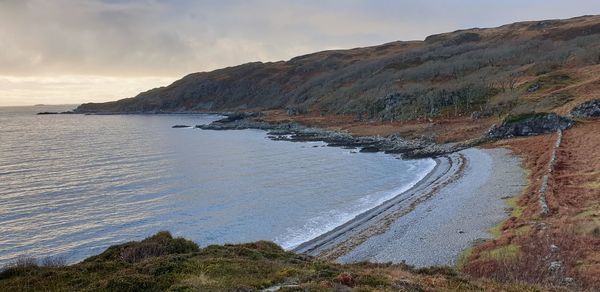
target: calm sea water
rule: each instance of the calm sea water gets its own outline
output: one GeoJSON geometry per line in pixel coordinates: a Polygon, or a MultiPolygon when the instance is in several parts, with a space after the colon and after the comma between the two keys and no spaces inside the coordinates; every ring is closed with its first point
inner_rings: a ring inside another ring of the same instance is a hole
{"type": "Polygon", "coordinates": [[[57,115],[36,116],[34,112],[72,108],[42,107],[0,108],[0,264],[5,264],[19,256],[36,257],[61,256],[71,263],[101,252],[110,245],[143,238],[161,230],[191,239],[202,245],[253,241],[261,239],[272,240],[287,248],[291,248],[339,225],[360,213],[383,202],[411,186],[434,167],[433,160],[402,161],[381,153],[355,154],[350,150],[325,146],[321,143],[299,143],[268,140],[265,132],[256,130],[230,131],[207,131],[196,129],[171,129],[174,124],[203,124],[219,118],[211,115],[113,115],[109,116],[57,115]]]}

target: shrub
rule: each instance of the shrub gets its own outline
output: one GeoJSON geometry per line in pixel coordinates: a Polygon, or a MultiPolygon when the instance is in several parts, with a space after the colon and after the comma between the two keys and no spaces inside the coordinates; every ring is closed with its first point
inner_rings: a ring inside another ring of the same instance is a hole
{"type": "Polygon", "coordinates": [[[21,256],[11,262],[0,270],[0,280],[23,274],[28,272],[38,267],[38,263],[36,259],[31,257],[21,256]]]}
{"type": "Polygon", "coordinates": [[[347,286],[352,287],[355,285],[355,281],[353,276],[350,274],[345,272],[340,274],[335,278],[335,281],[347,286]]]}
{"type": "Polygon", "coordinates": [[[66,265],[66,259],[63,257],[47,257],[42,260],[41,265],[45,267],[61,267],[66,265]]]}
{"type": "Polygon", "coordinates": [[[173,238],[169,232],[165,231],[162,231],[138,243],[131,244],[122,249],[119,256],[120,259],[127,262],[132,263],[141,261],[147,258],[159,256],[167,254],[181,254],[199,251],[198,245],[191,241],[181,238],[173,238]]]}

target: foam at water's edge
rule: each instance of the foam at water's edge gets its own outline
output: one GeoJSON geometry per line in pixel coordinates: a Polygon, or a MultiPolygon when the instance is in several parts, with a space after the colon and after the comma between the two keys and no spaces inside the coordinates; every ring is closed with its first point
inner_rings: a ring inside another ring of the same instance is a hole
{"type": "Polygon", "coordinates": [[[161,230],[168,230],[177,236],[184,236],[202,246],[263,240],[282,242],[289,248],[322,233],[353,221],[354,217],[407,189],[427,171],[430,162],[425,160],[403,161],[382,153],[361,154],[356,150],[325,146],[323,142],[296,143],[270,140],[266,132],[261,130],[227,131],[198,131],[172,129],[172,125],[194,125],[207,123],[218,117],[202,115],[34,115],[40,108],[33,108],[26,111],[0,110],[0,137],[0,214],[0,267],[21,256],[42,259],[49,256],[64,258],[67,263],[74,263],[101,252],[112,245],[133,240],[140,240],[161,230]]]}
{"type": "MultiPolygon", "coordinates": [[[[428,174],[432,172],[436,165],[435,159],[428,158],[419,161],[426,163],[423,169],[413,181],[391,191],[384,192],[384,195],[373,201],[366,199],[362,208],[353,212],[338,212],[334,210],[326,214],[313,218],[303,226],[298,229],[293,229],[289,230],[291,239],[277,240],[274,241],[287,250],[291,250],[302,244],[330,231],[353,219],[359,215],[373,208],[378,206],[395,197],[411,189],[421,181],[426,178],[428,174]],[[322,221],[328,221],[324,225],[322,221]]],[[[374,195],[381,194],[379,191],[378,193],[366,195],[370,197],[374,195]]]]}

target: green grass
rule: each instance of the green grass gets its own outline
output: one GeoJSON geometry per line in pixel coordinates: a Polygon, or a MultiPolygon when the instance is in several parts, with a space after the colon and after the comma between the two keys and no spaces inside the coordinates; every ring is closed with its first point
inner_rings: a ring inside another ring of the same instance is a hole
{"type": "Polygon", "coordinates": [[[438,267],[415,269],[405,265],[377,264],[365,263],[342,265],[288,252],[271,242],[261,241],[247,244],[229,245],[213,245],[201,248],[192,242],[181,238],[174,238],[167,232],[162,232],[139,242],[131,242],[110,247],[103,253],[70,266],[38,266],[32,261],[22,261],[3,270],[0,274],[0,291],[255,291],[276,285],[294,284],[285,291],[296,289],[307,291],[327,291],[349,289],[356,291],[393,291],[402,290],[413,291],[426,289],[479,291],[489,289],[496,290],[519,291],[523,285],[503,284],[487,281],[467,280],[460,277],[455,270],[447,267],[438,267]]]}
{"type": "Polygon", "coordinates": [[[469,258],[473,253],[473,247],[471,247],[462,252],[458,259],[456,263],[456,268],[459,270],[463,268],[467,262],[469,258]]]}
{"type": "Polygon", "coordinates": [[[544,117],[548,113],[537,113],[529,112],[531,113],[513,114],[509,115],[504,119],[504,123],[509,124],[516,123],[532,118],[544,117]]]}
{"type": "Polygon", "coordinates": [[[491,235],[492,233],[493,238],[497,238],[501,236],[502,234],[502,227],[504,223],[504,222],[501,223],[496,225],[492,227],[487,229],[487,230],[491,235]]]}
{"type": "Polygon", "coordinates": [[[500,246],[494,249],[485,251],[481,254],[482,258],[492,260],[498,261],[507,260],[516,260],[519,255],[521,251],[520,247],[515,244],[510,244],[508,245],[500,246]]]}
{"type": "Polygon", "coordinates": [[[575,81],[573,78],[566,74],[560,73],[550,73],[539,77],[536,81],[536,83],[540,83],[543,86],[566,86],[575,83],[575,81]]]}
{"type": "Polygon", "coordinates": [[[506,199],[506,204],[512,209],[511,213],[511,217],[520,217],[523,213],[523,209],[522,207],[518,205],[519,199],[519,197],[512,197],[508,199],[506,199]]]}
{"type": "MultiPolygon", "coordinates": [[[[523,213],[523,209],[522,207],[518,205],[519,197],[511,197],[507,199],[506,198],[505,203],[510,207],[511,211],[511,212],[510,216],[516,218],[520,217],[523,213]]],[[[505,221],[502,222],[492,227],[487,229],[487,231],[495,238],[499,238],[502,234],[502,228],[505,222],[505,221]]]]}

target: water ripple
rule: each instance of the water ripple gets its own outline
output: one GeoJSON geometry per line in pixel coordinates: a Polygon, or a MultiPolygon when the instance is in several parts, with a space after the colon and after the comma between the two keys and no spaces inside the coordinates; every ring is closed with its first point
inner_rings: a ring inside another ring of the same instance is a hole
{"type": "Polygon", "coordinates": [[[383,154],[350,154],[348,149],[321,147],[322,143],[294,143],[268,140],[263,131],[211,131],[170,129],[173,124],[199,124],[209,122],[219,117],[203,115],[156,115],[94,116],[72,115],[35,116],[33,111],[44,111],[39,108],[0,108],[0,266],[21,255],[37,257],[63,256],[73,263],[98,252],[113,244],[142,238],[160,230],[168,230],[196,241],[201,245],[267,239],[289,247],[327,230],[392,196],[417,179],[432,165],[432,161],[402,161],[383,154]]]}

